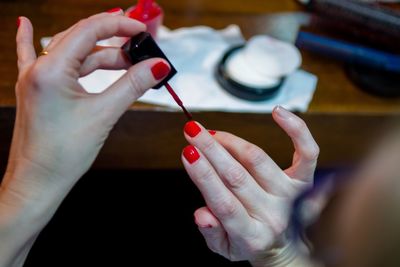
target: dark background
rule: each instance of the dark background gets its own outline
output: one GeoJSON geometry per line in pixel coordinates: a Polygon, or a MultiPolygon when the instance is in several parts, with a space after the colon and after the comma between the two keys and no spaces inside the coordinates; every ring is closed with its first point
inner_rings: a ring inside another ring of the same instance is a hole
{"type": "Polygon", "coordinates": [[[62,265],[77,266],[138,266],[142,265],[165,266],[250,266],[247,262],[231,263],[208,249],[202,236],[194,222],[193,214],[196,209],[204,205],[202,197],[184,171],[113,171],[89,171],[67,197],[53,218],[38,238],[26,262],[25,267],[38,266],[58,266],[62,265]]]}

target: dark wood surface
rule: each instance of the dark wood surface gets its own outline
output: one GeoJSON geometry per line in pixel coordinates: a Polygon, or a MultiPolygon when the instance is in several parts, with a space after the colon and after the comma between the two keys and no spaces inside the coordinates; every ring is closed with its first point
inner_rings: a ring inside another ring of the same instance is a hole
{"type": "MultiPolygon", "coordinates": [[[[303,53],[304,60],[303,68],[319,76],[318,87],[308,112],[301,115],[310,127],[321,148],[320,166],[331,166],[340,163],[350,163],[362,157],[389,122],[400,117],[400,99],[384,99],[366,94],[349,81],[342,66],[334,61],[323,59],[307,53],[303,53]]],[[[0,4],[0,22],[2,26],[0,49],[0,160],[3,166],[7,156],[15,112],[14,85],[17,77],[15,46],[16,19],[20,15],[28,16],[32,21],[35,29],[35,43],[38,52],[40,37],[52,35],[67,28],[80,19],[118,6],[124,8],[134,5],[136,1],[77,0],[51,1],[37,0],[23,1],[2,0],[0,4]]],[[[138,169],[181,168],[180,152],[185,143],[182,134],[182,128],[185,121],[181,113],[164,112],[151,106],[138,103],[134,105],[121,120],[114,130],[95,164],[96,168],[133,168],[138,169]]],[[[165,12],[165,25],[173,29],[186,26],[207,25],[217,28],[222,28],[230,24],[238,24],[246,37],[267,32],[271,14],[278,12],[295,12],[303,10],[294,0],[267,1],[263,0],[218,0],[158,0],[165,12]]],[[[210,128],[229,130],[261,146],[282,166],[287,166],[290,162],[292,151],[290,141],[272,121],[270,114],[256,114],[204,112],[195,114],[195,118],[210,128]]]]}

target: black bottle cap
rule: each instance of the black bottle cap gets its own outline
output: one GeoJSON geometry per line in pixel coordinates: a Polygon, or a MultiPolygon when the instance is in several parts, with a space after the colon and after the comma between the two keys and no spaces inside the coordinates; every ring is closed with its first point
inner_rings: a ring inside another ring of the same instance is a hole
{"type": "Polygon", "coordinates": [[[146,32],[142,32],[137,35],[133,37],[127,42],[122,46],[122,49],[126,54],[132,63],[132,64],[136,64],[140,62],[148,59],[157,57],[165,59],[169,63],[171,70],[168,76],[163,79],[160,83],[153,87],[154,89],[158,89],[170,80],[177,72],[174,67],[152,37],[150,33],[146,32]]]}

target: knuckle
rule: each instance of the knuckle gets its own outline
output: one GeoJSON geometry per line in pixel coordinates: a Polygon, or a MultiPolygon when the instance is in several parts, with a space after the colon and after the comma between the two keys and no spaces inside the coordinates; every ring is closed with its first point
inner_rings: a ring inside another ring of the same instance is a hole
{"type": "Polygon", "coordinates": [[[213,170],[210,168],[202,168],[202,169],[198,171],[198,173],[195,178],[199,183],[204,184],[208,184],[211,179],[213,178],[214,174],[213,170]]]}
{"type": "Polygon", "coordinates": [[[144,92],[143,85],[142,87],[143,82],[141,76],[134,74],[136,73],[130,72],[129,72],[127,76],[129,85],[128,85],[131,91],[135,97],[137,97],[141,96],[144,92]]]}
{"type": "Polygon", "coordinates": [[[224,179],[228,186],[228,187],[233,189],[234,190],[239,190],[243,188],[246,184],[248,180],[248,178],[247,174],[244,169],[240,166],[235,164],[227,169],[225,172],[224,179]]]}
{"type": "Polygon", "coordinates": [[[304,154],[305,159],[309,161],[316,161],[318,159],[320,151],[320,149],[318,145],[314,143],[314,145],[309,148],[304,154]]]}
{"type": "Polygon", "coordinates": [[[248,144],[244,149],[244,162],[247,166],[248,165],[255,167],[258,166],[262,164],[266,161],[266,153],[260,148],[252,144],[248,144]]]}
{"type": "Polygon", "coordinates": [[[52,37],[51,42],[54,43],[60,40],[63,35],[63,33],[58,33],[52,37]]]}
{"type": "Polygon", "coordinates": [[[78,22],[76,28],[78,32],[82,32],[89,31],[91,27],[92,22],[90,18],[85,18],[87,19],[83,19],[78,22]]]}
{"type": "Polygon", "coordinates": [[[216,147],[216,141],[212,138],[207,138],[206,140],[202,142],[201,146],[201,150],[206,154],[210,153],[214,151],[215,151],[216,147]]]}
{"type": "Polygon", "coordinates": [[[35,64],[30,71],[29,76],[29,78],[32,84],[35,88],[40,88],[48,84],[53,80],[54,80],[55,74],[51,72],[55,72],[51,69],[53,68],[49,68],[48,69],[47,64],[35,64]]]}
{"type": "Polygon", "coordinates": [[[214,211],[219,218],[230,218],[235,216],[238,212],[238,208],[234,200],[232,199],[224,199],[226,200],[221,200],[219,205],[215,207],[214,211]]]}

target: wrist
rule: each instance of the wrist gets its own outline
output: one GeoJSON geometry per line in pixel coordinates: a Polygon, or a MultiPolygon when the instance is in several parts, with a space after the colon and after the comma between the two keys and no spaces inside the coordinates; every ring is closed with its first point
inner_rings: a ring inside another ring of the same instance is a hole
{"type": "Polygon", "coordinates": [[[292,266],[301,267],[312,266],[309,260],[309,251],[307,247],[302,243],[294,242],[286,237],[282,237],[284,238],[279,239],[275,245],[269,250],[256,258],[250,262],[253,267],[287,267],[292,266]]]}
{"type": "Polygon", "coordinates": [[[287,240],[287,242],[276,245],[272,248],[255,259],[250,262],[253,267],[281,267],[288,266],[288,264],[294,260],[296,256],[296,252],[291,242],[287,240]]]}
{"type": "Polygon", "coordinates": [[[41,231],[51,218],[71,187],[54,182],[50,174],[35,168],[28,164],[19,164],[17,165],[10,165],[0,185],[0,237],[1,241],[0,248],[0,266],[22,266],[25,259],[36,238],[41,231]]]}
{"type": "Polygon", "coordinates": [[[39,169],[28,164],[19,164],[19,166],[8,171],[5,175],[0,187],[0,217],[3,217],[0,221],[0,226],[3,230],[5,227],[10,228],[10,234],[14,228],[17,232],[23,229],[33,233],[38,233],[44,227],[54,214],[56,210],[72,187],[72,185],[59,183],[58,177],[51,177],[51,173],[39,169]]]}

